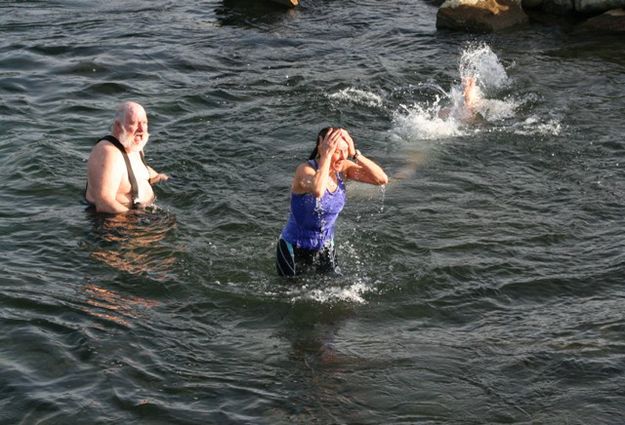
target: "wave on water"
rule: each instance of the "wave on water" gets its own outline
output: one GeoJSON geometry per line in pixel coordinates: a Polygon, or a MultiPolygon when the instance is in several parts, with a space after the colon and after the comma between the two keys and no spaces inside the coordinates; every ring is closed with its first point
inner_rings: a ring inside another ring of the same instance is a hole
{"type": "Polygon", "coordinates": [[[529,118],[519,116],[522,109],[536,100],[536,96],[532,93],[516,96],[507,93],[512,88],[513,84],[500,60],[488,45],[482,44],[466,48],[460,55],[458,73],[460,82],[451,86],[448,91],[436,83],[422,83],[417,87],[424,96],[410,105],[400,104],[394,113],[392,137],[413,143],[418,141],[443,139],[470,135],[486,131],[501,131],[524,135],[559,134],[560,123],[552,119],[544,120],[536,116],[529,118]]]}
{"type": "Polygon", "coordinates": [[[328,96],[331,100],[342,102],[348,102],[372,108],[381,108],[383,105],[383,98],[379,95],[372,92],[351,87],[349,87],[333,93],[328,96]]]}

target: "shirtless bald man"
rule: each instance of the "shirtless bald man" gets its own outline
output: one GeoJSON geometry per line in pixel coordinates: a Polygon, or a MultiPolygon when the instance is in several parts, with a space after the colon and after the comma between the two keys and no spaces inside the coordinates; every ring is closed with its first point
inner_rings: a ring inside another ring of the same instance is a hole
{"type": "Polygon", "coordinates": [[[125,213],[133,209],[138,209],[150,205],[154,202],[155,196],[152,188],[152,184],[167,180],[168,176],[157,172],[145,163],[143,149],[149,138],[147,116],[143,107],[136,102],[124,102],[118,107],[112,127],[112,135],[103,137],[96,143],[91,152],[87,166],[87,186],[85,190],[85,199],[97,212],[114,213],[125,213]]]}

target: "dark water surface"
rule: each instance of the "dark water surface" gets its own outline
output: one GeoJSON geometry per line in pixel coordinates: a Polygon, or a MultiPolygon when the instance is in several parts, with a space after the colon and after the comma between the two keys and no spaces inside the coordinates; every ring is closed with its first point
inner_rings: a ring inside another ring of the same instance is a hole
{"type": "Polygon", "coordinates": [[[536,25],[507,34],[476,36],[435,31],[436,7],[426,2],[302,0],[302,7],[292,12],[243,1],[58,2],[0,2],[0,247],[0,424],[481,424],[485,423],[620,424],[625,420],[625,234],[623,210],[625,151],[625,45],[622,39],[536,25]],[[305,278],[285,283],[274,272],[274,244],[287,215],[289,183],[296,166],[312,149],[316,132],[328,123],[348,127],[362,152],[379,161],[393,178],[384,190],[353,184],[336,233],[344,277],[305,278]],[[141,102],[148,111],[152,136],[146,152],[153,167],[174,177],[157,188],[159,210],[115,220],[88,216],[80,203],[87,156],[94,141],[108,132],[117,103],[128,98],[141,102]],[[478,119],[466,122],[436,117],[441,106],[456,112],[460,78],[467,69],[479,73],[485,100],[478,119]]]}

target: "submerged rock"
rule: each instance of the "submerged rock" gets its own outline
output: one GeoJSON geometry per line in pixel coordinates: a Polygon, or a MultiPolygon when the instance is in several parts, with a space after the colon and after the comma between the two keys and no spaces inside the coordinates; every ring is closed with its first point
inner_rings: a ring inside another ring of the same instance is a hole
{"type": "Polygon", "coordinates": [[[493,32],[523,24],[528,23],[528,17],[523,10],[521,6],[521,0],[447,0],[439,9],[437,15],[436,27],[471,32],[493,32]]]}
{"type": "Polygon", "coordinates": [[[620,8],[625,8],[625,0],[574,0],[575,10],[578,12],[586,14],[594,14],[601,13],[612,10],[620,8]]]}
{"type": "Polygon", "coordinates": [[[625,9],[615,9],[589,19],[581,25],[584,29],[589,29],[610,32],[621,32],[625,33],[625,9]]]}
{"type": "Polygon", "coordinates": [[[575,9],[574,0],[544,0],[542,3],[542,10],[547,13],[550,13],[556,15],[565,15],[572,14],[575,9]]]}
{"type": "Polygon", "coordinates": [[[544,0],[522,0],[522,5],[523,9],[532,9],[537,8],[542,5],[543,1],[544,0]]]}

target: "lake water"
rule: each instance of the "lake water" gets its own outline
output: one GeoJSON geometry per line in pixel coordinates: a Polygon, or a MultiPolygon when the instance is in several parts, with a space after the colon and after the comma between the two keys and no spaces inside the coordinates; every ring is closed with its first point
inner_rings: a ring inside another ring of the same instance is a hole
{"type": "Polygon", "coordinates": [[[567,27],[538,25],[496,35],[474,35],[435,31],[436,7],[427,2],[302,0],[302,7],[289,11],[245,1],[55,2],[4,1],[0,5],[0,247],[0,424],[621,424],[625,415],[625,220],[622,216],[625,190],[625,46],[622,37],[586,34],[567,27]],[[351,183],[336,237],[343,277],[306,277],[288,281],[275,275],[274,245],[288,215],[290,182],[296,166],[308,157],[318,130],[329,124],[348,128],[362,152],[380,163],[392,179],[384,189],[351,183]],[[145,151],[152,166],[173,178],[157,187],[157,210],[121,219],[90,217],[81,202],[87,156],[94,142],[109,131],[117,104],[130,98],[142,103],[148,112],[152,137],[145,151]],[[476,75],[483,95],[477,119],[462,119],[460,77],[476,75]]]}

